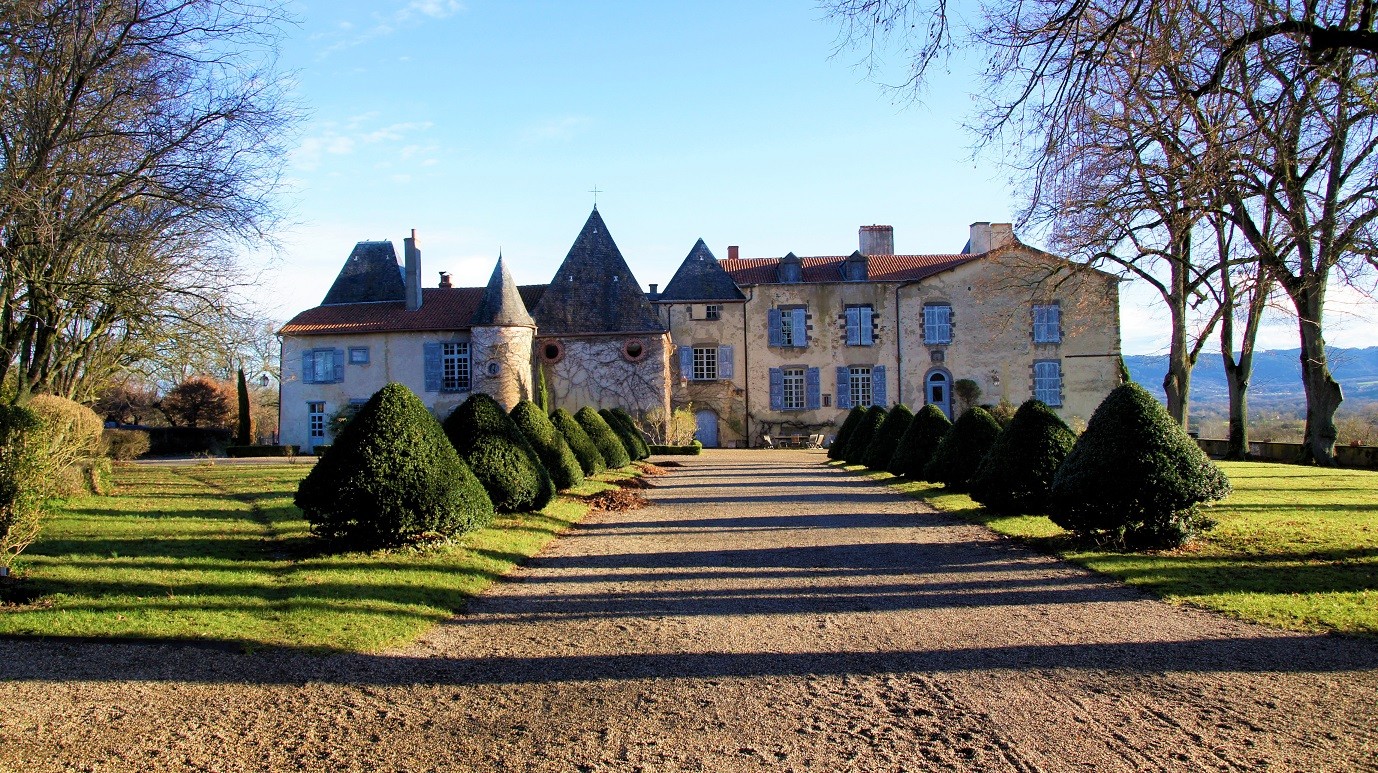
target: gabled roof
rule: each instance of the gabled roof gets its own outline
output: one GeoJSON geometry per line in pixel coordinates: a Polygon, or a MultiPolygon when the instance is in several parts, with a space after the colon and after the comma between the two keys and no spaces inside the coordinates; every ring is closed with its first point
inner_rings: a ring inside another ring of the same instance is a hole
{"type": "Polygon", "coordinates": [[[508,272],[500,255],[477,309],[469,323],[474,326],[527,326],[534,327],[535,323],[528,311],[511,276],[508,272]]]}
{"type": "Polygon", "coordinates": [[[392,241],[361,241],[356,244],[323,301],[323,305],[392,301],[403,301],[405,297],[404,282],[392,241]]]}
{"type": "Polygon", "coordinates": [[[595,207],[541,300],[531,311],[541,335],[581,334],[623,332],[663,332],[664,328],[652,306],[636,281],[595,207]]]}
{"type": "MultiPolygon", "coordinates": [[[[868,255],[868,281],[879,282],[913,281],[937,274],[981,257],[982,255],[943,254],[933,255],[868,255]]],[[[726,274],[739,285],[770,284],[778,283],[778,267],[782,258],[742,258],[718,261],[726,274]]],[[[845,280],[844,266],[850,256],[799,257],[802,270],[802,283],[841,282],[845,280]]]]}
{"type": "MultiPolygon", "coordinates": [[[[424,288],[422,308],[414,311],[406,311],[405,301],[325,305],[301,312],[285,324],[279,333],[283,335],[329,335],[391,332],[452,331],[467,330],[472,326],[471,322],[482,303],[486,288],[424,288]]],[[[523,306],[529,307],[537,304],[547,285],[517,287],[523,306]]]]}
{"type": "Polygon", "coordinates": [[[745,296],[737,285],[725,271],[702,239],[699,239],[684,260],[666,287],[657,297],[656,301],[707,301],[711,300],[738,301],[745,300],[745,296]]]}

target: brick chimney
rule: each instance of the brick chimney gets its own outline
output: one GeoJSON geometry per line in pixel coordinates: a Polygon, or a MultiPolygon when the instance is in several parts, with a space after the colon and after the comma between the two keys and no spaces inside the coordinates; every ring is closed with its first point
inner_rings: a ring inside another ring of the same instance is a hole
{"type": "Polygon", "coordinates": [[[411,229],[411,236],[404,239],[404,277],[406,308],[409,311],[416,311],[422,306],[421,269],[420,264],[420,253],[417,242],[416,229],[411,229]]]}
{"type": "Polygon", "coordinates": [[[739,246],[733,245],[727,247],[728,253],[728,259],[734,260],[739,258],[739,246]]]}
{"type": "Polygon", "coordinates": [[[439,273],[440,279],[438,287],[442,288],[453,288],[450,272],[442,271],[439,273]]]}
{"type": "Polygon", "coordinates": [[[894,248],[893,226],[888,225],[870,225],[859,227],[859,251],[864,255],[894,255],[894,248]]]}

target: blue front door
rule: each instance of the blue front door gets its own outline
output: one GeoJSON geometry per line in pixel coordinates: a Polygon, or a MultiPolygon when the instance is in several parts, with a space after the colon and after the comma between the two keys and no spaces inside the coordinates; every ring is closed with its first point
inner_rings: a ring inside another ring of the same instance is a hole
{"type": "Polygon", "coordinates": [[[708,410],[701,410],[696,412],[696,439],[705,447],[718,447],[718,418],[715,412],[708,410]]]}
{"type": "Polygon", "coordinates": [[[951,408],[950,379],[945,371],[930,371],[926,378],[926,403],[935,405],[943,411],[950,419],[952,413],[951,408]]]}

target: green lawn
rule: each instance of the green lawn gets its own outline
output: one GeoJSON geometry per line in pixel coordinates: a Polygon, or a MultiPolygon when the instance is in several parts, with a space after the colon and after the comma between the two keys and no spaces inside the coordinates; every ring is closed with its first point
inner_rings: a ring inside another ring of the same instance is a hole
{"type": "MultiPolygon", "coordinates": [[[[0,634],[214,640],[250,647],[276,645],[326,650],[373,651],[409,643],[435,623],[452,615],[471,597],[585,515],[586,505],[563,496],[538,513],[501,516],[491,525],[447,545],[364,554],[322,555],[292,497],[309,464],[271,465],[119,466],[115,474],[116,494],[69,499],[48,524],[41,539],[22,555],[19,567],[30,586],[43,595],[29,605],[0,607],[0,634]]],[[[627,473],[610,472],[584,484],[572,493],[596,494],[627,473]]]]}
{"type": "Polygon", "coordinates": [[[946,511],[986,525],[999,533],[1029,541],[1078,563],[1170,600],[1216,610],[1230,615],[1292,629],[1378,635],[1378,472],[1239,462],[1220,464],[1234,484],[1234,494],[1209,509],[1220,525],[1183,549],[1148,553],[1130,553],[1083,549],[1072,544],[1065,532],[1043,516],[1002,517],[989,512],[964,495],[945,493],[939,486],[896,479],[886,473],[867,473],[946,511]]]}

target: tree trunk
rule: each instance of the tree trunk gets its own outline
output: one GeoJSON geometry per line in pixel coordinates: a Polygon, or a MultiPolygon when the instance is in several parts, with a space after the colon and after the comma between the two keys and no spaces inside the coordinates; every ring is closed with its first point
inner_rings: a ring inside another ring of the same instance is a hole
{"type": "Polygon", "coordinates": [[[1323,466],[1336,466],[1335,447],[1338,433],[1333,418],[1343,399],[1342,389],[1329,372],[1321,324],[1326,289],[1308,283],[1292,294],[1299,319],[1302,377],[1306,395],[1306,421],[1303,445],[1302,461],[1311,461],[1323,466]]]}
{"type": "Polygon", "coordinates": [[[1168,414],[1183,428],[1187,427],[1189,415],[1190,383],[1193,362],[1187,342],[1187,314],[1186,270],[1179,262],[1173,261],[1171,271],[1171,292],[1165,297],[1169,310],[1171,322],[1170,341],[1167,370],[1163,383],[1168,414]]]}

